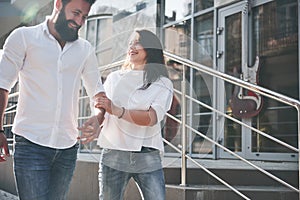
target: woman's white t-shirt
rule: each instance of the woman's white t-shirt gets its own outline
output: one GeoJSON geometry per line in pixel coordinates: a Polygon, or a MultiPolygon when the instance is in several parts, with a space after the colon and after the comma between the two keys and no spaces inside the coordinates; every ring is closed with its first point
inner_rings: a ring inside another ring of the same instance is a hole
{"type": "Polygon", "coordinates": [[[151,107],[156,111],[158,123],[152,126],[142,126],[131,123],[119,117],[106,113],[103,127],[98,140],[98,144],[101,148],[105,148],[126,151],[141,151],[142,146],[156,148],[163,152],[163,142],[161,132],[161,122],[164,118],[165,115],[171,106],[173,94],[173,84],[168,78],[164,77],[159,78],[156,82],[152,83],[147,89],[141,89],[143,82],[144,71],[138,70],[120,70],[110,73],[104,83],[104,87],[107,96],[116,106],[123,107],[128,110],[147,110],[151,107]]]}

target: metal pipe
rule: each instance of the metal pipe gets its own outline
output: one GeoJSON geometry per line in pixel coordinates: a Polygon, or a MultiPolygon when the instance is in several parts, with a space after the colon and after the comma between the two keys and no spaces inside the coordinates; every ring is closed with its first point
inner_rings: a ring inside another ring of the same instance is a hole
{"type": "Polygon", "coordinates": [[[299,101],[286,96],[270,90],[254,84],[247,82],[244,81],[240,79],[221,72],[195,62],[180,57],[167,52],[164,52],[165,55],[173,60],[200,71],[215,77],[219,78],[228,82],[247,89],[259,94],[292,106],[295,107],[300,106],[300,102],[299,101]]]}
{"type": "MultiPolygon", "coordinates": [[[[235,188],[219,177],[212,172],[196,161],[192,158],[190,156],[186,155],[186,159],[190,160],[191,161],[203,170],[220,182],[227,187],[240,196],[247,200],[250,200],[250,198],[249,198],[242,193],[240,192],[235,188]]],[[[180,153],[181,153],[180,149],[179,149],[174,145],[170,142],[164,139],[164,142],[174,149],[176,151],[180,153]]],[[[186,185],[182,186],[180,187],[186,187],[184,186],[186,185]]]]}
{"type": "Polygon", "coordinates": [[[181,158],[181,162],[182,166],[181,171],[181,186],[185,186],[186,184],[186,89],[185,70],[185,66],[183,66],[182,76],[181,89],[182,93],[181,100],[181,108],[182,122],[181,127],[182,125],[182,143],[181,158]]]}
{"type": "MultiPolygon", "coordinates": [[[[299,106],[295,109],[297,109],[298,115],[298,147],[299,149],[300,141],[300,119],[299,121],[300,117],[300,106],[299,106]]],[[[300,153],[298,153],[298,178],[299,184],[300,182],[300,167],[299,163],[300,159],[300,153]]],[[[300,184],[298,186],[298,190],[300,191],[300,184]]],[[[298,193],[299,196],[299,200],[300,198],[300,192],[298,193]]]]}

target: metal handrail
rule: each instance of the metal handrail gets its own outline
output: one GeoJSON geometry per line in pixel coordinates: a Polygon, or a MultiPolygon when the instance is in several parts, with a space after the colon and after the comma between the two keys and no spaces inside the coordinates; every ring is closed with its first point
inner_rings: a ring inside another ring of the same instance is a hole
{"type": "Polygon", "coordinates": [[[164,52],[165,56],[171,59],[184,65],[203,72],[212,76],[219,78],[223,80],[252,91],[254,92],[270,98],[276,100],[294,107],[300,110],[300,102],[297,100],[286,96],[281,94],[262,87],[258,85],[253,84],[249,82],[244,81],[240,79],[221,72],[203,65],[184,58],[182,58],[176,55],[172,54],[168,52],[164,52]]]}
{"type": "MultiPolygon", "coordinates": [[[[186,158],[193,162],[195,164],[203,170],[209,174],[217,180],[221,182],[222,184],[226,186],[239,195],[245,199],[249,200],[249,198],[242,193],[237,190],[237,189],[233,187],[225,181],[206,168],[191,157],[185,154],[184,153],[184,158],[186,158]]],[[[183,151],[178,148],[174,145],[168,141],[164,139],[163,139],[166,144],[173,148],[177,152],[182,154],[183,151]]],[[[185,184],[181,184],[181,186],[185,186],[185,184]]]]}
{"type": "MultiPolygon", "coordinates": [[[[181,163],[182,167],[181,176],[181,185],[184,186],[186,185],[186,159],[188,159],[195,163],[197,163],[194,159],[187,155],[185,151],[186,147],[186,133],[185,128],[187,128],[219,147],[228,152],[232,155],[246,163],[266,175],[289,188],[299,193],[299,189],[296,188],[261,168],[248,161],[242,157],[211,139],[186,124],[185,115],[186,112],[185,107],[185,97],[229,119],[254,131],[259,134],[272,140],[298,153],[300,150],[280,140],[242,122],[212,107],[197,100],[192,98],[185,94],[185,91],[181,91],[182,99],[182,120],[178,120],[173,116],[167,115],[170,117],[180,123],[184,128],[182,128],[182,150],[180,151],[182,159],[181,163]]],[[[249,83],[237,78],[218,71],[195,62],[180,57],[175,55],[168,52],[164,52],[165,57],[173,60],[183,65],[194,69],[241,87],[283,103],[292,106],[296,108],[299,116],[300,102],[296,100],[275,92],[267,89],[260,86],[249,83]]],[[[123,60],[119,61],[108,65],[102,66],[98,69],[103,70],[114,68],[119,66],[125,61],[123,60]]],[[[249,199],[231,186],[229,188],[244,198],[249,199]]],[[[177,151],[176,147],[170,143],[168,141],[164,140],[167,144],[177,151]]],[[[185,81],[183,79],[181,89],[185,88],[185,81]]],[[[222,180],[221,182],[228,187],[228,184],[222,180]]],[[[214,175],[212,176],[218,179],[219,181],[221,180],[214,175]]],[[[198,163],[197,165],[202,168],[204,168],[198,163]]],[[[300,119],[298,116],[298,124],[300,119]]],[[[298,128],[298,136],[300,132],[298,128]]],[[[183,69],[183,73],[186,71],[183,69]]],[[[183,74],[181,77],[185,77],[183,74]]]]}
{"type": "MultiPolygon", "coordinates": [[[[192,61],[188,60],[167,52],[165,52],[165,55],[175,61],[184,65],[205,73],[231,83],[238,86],[245,88],[254,92],[289,105],[295,107],[297,111],[299,116],[300,105],[299,101],[278,93],[262,87],[242,80],[237,78],[218,71],[208,67],[192,61]]],[[[292,146],[271,136],[240,121],[217,110],[199,101],[195,100],[202,106],[212,110],[232,120],[262,135],[296,152],[299,152],[299,149],[292,146]]],[[[298,126],[298,136],[300,132],[300,127],[298,126]]],[[[298,116],[298,125],[299,123],[300,119],[298,116]]]]}
{"type": "MultiPolygon", "coordinates": [[[[219,147],[228,152],[232,155],[246,163],[266,175],[289,188],[299,193],[299,189],[296,188],[263,169],[257,166],[230,150],[199,132],[186,124],[185,115],[186,115],[185,104],[185,97],[229,119],[254,131],[259,134],[272,140],[296,152],[300,152],[298,149],[274,137],[269,135],[234,118],[197,100],[192,98],[185,94],[185,90],[180,92],[182,96],[182,120],[178,120],[173,116],[167,115],[170,117],[180,123],[184,128],[182,128],[182,147],[181,151],[169,142],[164,139],[166,143],[182,155],[182,159],[181,163],[182,167],[181,176],[181,186],[186,186],[186,159],[188,159],[195,163],[203,169],[203,166],[196,162],[194,159],[187,155],[185,151],[186,147],[186,133],[185,128],[187,128],[219,147]]],[[[275,100],[294,107],[296,108],[299,115],[300,102],[296,100],[275,92],[267,89],[260,86],[249,83],[237,78],[218,71],[195,62],[188,60],[167,52],[164,53],[166,57],[175,61],[183,65],[197,70],[212,76],[252,91],[275,100]]],[[[233,187],[228,184],[223,180],[212,174],[206,169],[205,171],[210,174],[226,186],[242,197],[248,200],[248,198],[238,191],[233,187]]],[[[103,70],[109,69],[120,66],[125,60],[122,60],[108,65],[102,66],[98,69],[103,70]]],[[[185,88],[185,81],[183,78],[181,89],[185,88]]],[[[182,73],[186,72],[184,69],[182,73]]],[[[298,125],[299,123],[299,116],[298,118],[298,125]]],[[[182,77],[185,77],[183,73],[182,77]]],[[[298,134],[299,136],[299,129],[298,134]]]]}
{"type": "MultiPolygon", "coordinates": [[[[270,98],[277,101],[287,104],[296,108],[298,115],[298,137],[300,142],[300,111],[300,103],[299,101],[275,92],[254,84],[249,83],[242,80],[218,71],[216,70],[200,64],[180,57],[175,55],[168,52],[164,52],[166,57],[175,61],[183,65],[197,70],[205,73],[212,76],[223,80],[233,84],[270,98]]],[[[296,188],[282,180],[268,172],[248,161],[225,147],[214,141],[205,135],[199,132],[186,124],[182,122],[181,124],[183,128],[182,129],[188,128],[197,134],[203,137],[219,147],[223,149],[244,162],[245,162],[266,175],[282,184],[299,193],[299,189],[296,188]]],[[[299,153],[299,149],[296,148],[273,137],[268,135],[263,132],[248,125],[238,120],[203,103],[188,96],[182,91],[183,98],[188,98],[214,111],[242,125],[247,127],[256,132],[286,147],[299,153]]],[[[197,163],[196,161],[186,154],[184,148],[181,152],[182,156],[183,154],[182,159],[188,159],[195,163],[197,163]]],[[[249,199],[243,195],[239,194],[233,187],[228,187],[241,196],[246,199],[249,199]]],[[[182,171],[186,172],[186,165],[182,165],[182,171]]],[[[184,100],[183,103],[182,107],[186,107],[184,100]]],[[[171,144],[167,141],[163,140],[169,145],[171,144]]],[[[202,167],[198,162],[198,166],[202,168],[202,167]]],[[[300,171],[298,177],[300,181],[300,171]]],[[[186,89],[183,86],[181,90],[186,89]]],[[[185,183],[185,179],[181,182],[185,183]]],[[[176,146],[170,145],[174,148],[176,146]]],[[[228,186],[227,184],[224,185],[228,186]]]]}

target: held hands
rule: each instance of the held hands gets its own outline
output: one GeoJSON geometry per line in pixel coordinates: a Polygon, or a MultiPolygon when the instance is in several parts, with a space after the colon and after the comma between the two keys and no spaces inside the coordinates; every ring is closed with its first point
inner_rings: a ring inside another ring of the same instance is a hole
{"type": "Polygon", "coordinates": [[[125,108],[116,106],[107,96],[103,95],[102,96],[95,99],[95,107],[101,109],[105,109],[106,111],[107,112],[112,115],[118,116],[118,118],[119,118],[123,117],[125,112],[125,108]]]}
{"type": "Polygon", "coordinates": [[[115,106],[109,98],[108,99],[106,95],[102,95],[102,96],[95,98],[95,108],[99,108],[100,109],[102,108],[106,110],[106,112],[109,112],[107,113],[112,114],[112,110],[116,107],[115,106]]]}
{"type": "MultiPolygon", "coordinates": [[[[100,125],[103,123],[104,119],[105,109],[101,108],[99,108],[99,113],[95,116],[93,116],[86,121],[85,121],[81,127],[78,127],[78,130],[82,132],[82,133],[81,137],[77,137],[79,141],[80,139],[82,144],[86,144],[92,141],[99,136],[102,127],[100,125]]],[[[96,105],[96,99],[101,98],[99,97],[105,96],[105,93],[101,92],[102,93],[98,93],[94,98],[95,103],[96,105]]],[[[93,106],[97,107],[95,105],[93,106]]]]}
{"type": "Polygon", "coordinates": [[[4,133],[0,132],[0,162],[6,161],[6,157],[10,156],[9,151],[7,140],[6,135],[5,137],[4,133]],[[4,154],[2,154],[2,149],[4,150],[4,154]]]}

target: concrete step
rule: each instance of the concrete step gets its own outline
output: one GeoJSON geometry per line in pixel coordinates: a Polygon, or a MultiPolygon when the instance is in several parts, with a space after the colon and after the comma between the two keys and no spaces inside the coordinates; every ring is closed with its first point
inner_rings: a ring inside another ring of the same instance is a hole
{"type": "MultiPolygon", "coordinates": [[[[238,200],[245,199],[234,192],[229,188],[225,186],[215,185],[194,185],[184,186],[166,184],[166,199],[169,200],[238,200]]],[[[280,187],[254,186],[234,186],[236,189],[250,199],[257,200],[298,200],[300,195],[296,192],[284,187],[280,187]]]]}
{"type": "MultiPolygon", "coordinates": [[[[274,180],[268,176],[259,171],[254,170],[240,169],[210,169],[210,171],[228,183],[232,185],[253,186],[251,185],[262,186],[282,186],[282,184],[274,180]]],[[[190,185],[218,185],[221,183],[210,175],[201,169],[187,169],[186,174],[186,183],[190,185]]],[[[282,180],[295,187],[298,188],[298,171],[276,170],[267,171],[276,176],[282,180]]],[[[180,168],[166,168],[164,169],[166,184],[172,184],[181,185],[181,173],[180,168]]]]}
{"type": "MultiPolygon", "coordinates": [[[[240,161],[234,160],[208,160],[200,159],[199,163],[214,173],[247,197],[254,200],[299,200],[299,194],[293,190],[285,186],[253,168],[240,161]]],[[[164,169],[166,184],[166,200],[239,200],[244,199],[229,188],[223,185],[213,177],[198,167],[188,162],[188,167],[186,173],[186,181],[187,185],[184,187],[181,186],[181,178],[180,159],[172,158],[164,161],[164,169]]],[[[254,162],[259,166],[296,188],[298,188],[298,178],[299,176],[297,163],[254,162]]],[[[128,185],[125,200],[140,200],[140,194],[134,183],[128,185]]]]}
{"type": "MultiPolygon", "coordinates": [[[[196,159],[197,162],[207,169],[214,173],[228,183],[232,185],[250,186],[254,185],[259,186],[282,186],[282,184],[275,181],[273,179],[259,171],[250,165],[238,160],[226,160],[196,159]]],[[[293,186],[298,188],[299,180],[299,167],[297,162],[277,162],[255,161],[251,161],[252,163],[284,181],[293,186]]],[[[203,170],[190,161],[187,162],[186,179],[186,184],[193,185],[219,185],[220,182],[203,170]]],[[[181,185],[181,162],[180,158],[164,158],[163,162],[165,175],[166,184],[170,184],[181,185]]]]}
{"type": "Polygon", "coordinates": [[[17,196],[2,190],[0,190],[0,199],[3,200],[18,200],[19,198],[17,196]]]}
{"type": "MultiPolygon", "coordinates": [[[[225,186],[217,185],[194,185],[182,186],[178,185],[166,184],[166,200],[243,200],[244,198],[233,191],[229,188],[225,186]]],[[[299,194],[285,187],[278,187],[270,186],[272,187],[264,186],[232,186],[248,198],[254,200],[299,200],[299,194]]],[[[139,190],[137,188],[135,183],[131,180],[128,185],[125,193],[124,200],[142,200],[139,190]]]]}

